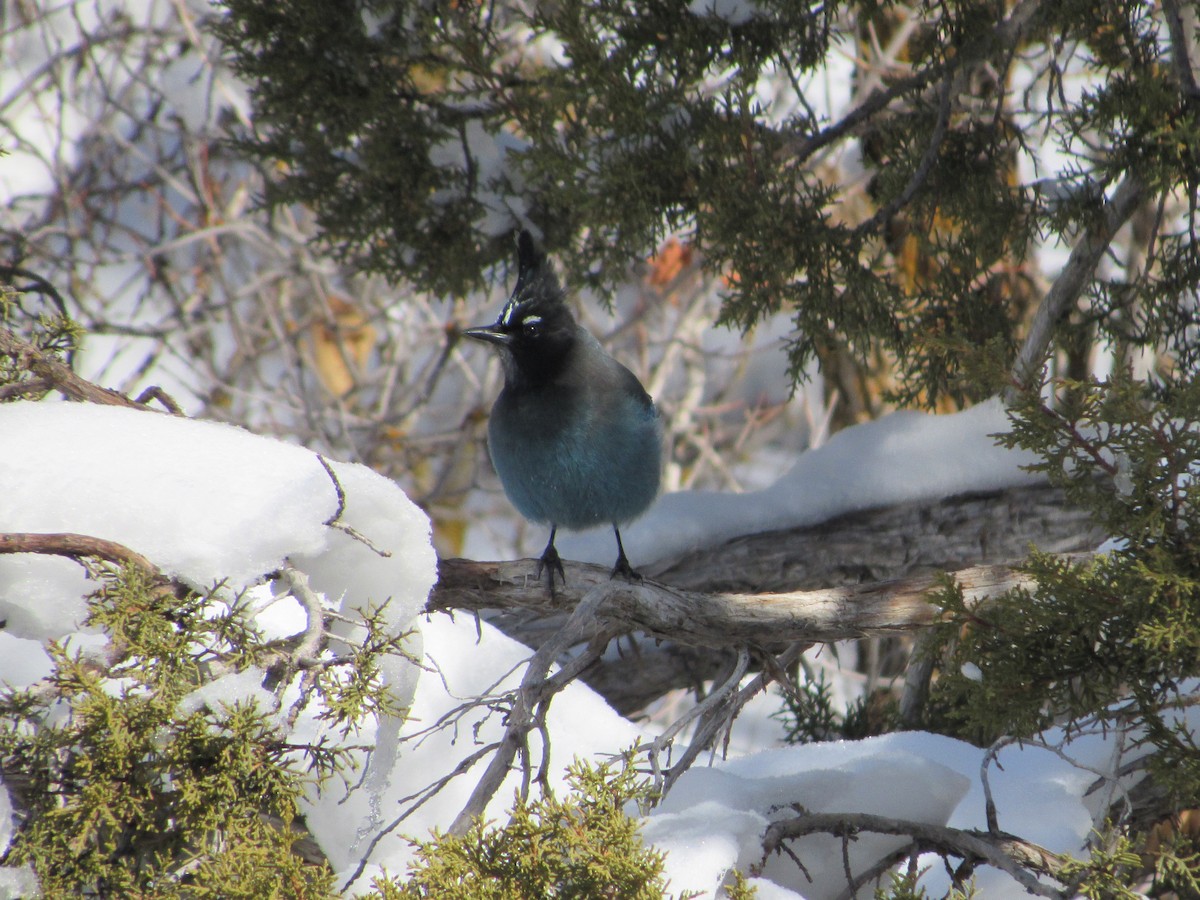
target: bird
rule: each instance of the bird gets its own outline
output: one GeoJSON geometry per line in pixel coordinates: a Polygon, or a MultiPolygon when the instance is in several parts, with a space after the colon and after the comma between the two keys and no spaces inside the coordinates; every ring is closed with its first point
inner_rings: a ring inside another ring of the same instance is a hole
{"type": "Polygon", "coordinates": [[[509,501],[527,520],[550,526],[550,538],[539,560],[535,579],[547,571],[550,594],[555,594],[555,574],[565,586],[565,572],[555,544],[558,529],[579,530],[611,523],[619,552],[612,574],[637,582],[643,578],[629,565],[619,528],[641,515],[658,495],[661,471],[663,430],[660,412],[636,376],[604,350],[595,337],[575,321],[553,268],[527,230],[521,230],[517,242],[518,275],[515,288],[494,324],[464,329],[464,336],[489,344],[499,352],[505,383],[491,410],[488,425],[488,452],[509,501]]]}

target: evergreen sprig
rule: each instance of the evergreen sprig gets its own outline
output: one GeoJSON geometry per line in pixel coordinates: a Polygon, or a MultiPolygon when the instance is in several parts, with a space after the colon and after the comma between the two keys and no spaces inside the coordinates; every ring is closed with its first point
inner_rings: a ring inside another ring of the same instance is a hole
{"type": "MultiPolygon", "coordinates": [[[[508,823],[500,827],[479,820],[461,837],[436,832],[431,840],[420,843],[408,879],[377,878],[374,891],[362,900],[401,900],[405,898],[455,897],[464,900],[503,900],[552,897],[567,900],[591,900],[595,898],[628,898],[632,900],[657,900],[670,896],[662,877],[663,854],[642,844],[636,821],[624,811],[629,804],[647,802],[651,785],[629,764],[596,766],[577,760],[568,767],[569,795],[560,800],[550,795],[530,802],[515,800],[508,823]]],[[[743,884],[740,896],[749,896],[743,884]]],[[[685,891],[680,898],[696,896],[685,891]]]]}
{"type": "Polygon", "coordinates": [[[1129,174],[1145,180],[1157,202],[1184,201],[1181,213],[1160,218],[1144,266],[1090,293],[1095,313],[1087,325],[1124,346],[1152,347],[1179,338],[1180,294],[1200,285],[1194,236],[1200,186],[1200,105],[1175,73],[1161,12],[1133,0],[1006,4],[990,0],[917,4],[897,75],[884,71],[875,92],[833,122],[814,111],[805,77],[831,64],[843,48],[887,42],[899,25],[890,4],[760,2],[743,15],[707,15],[695,3],[635,2],[429,4],[407,0],[372,4],[227,0],[215,26],[240,74],[252,85],[257,131],[239,135],[238,146],[272,165],[268,202],[306,204],[316,212],[329,248],[360,266],[438,294],[461,294],[509,263],[514,230],[532,224],[564,266],[569,284],[609,292],[671,232],[695,242],[705,265],[729,285],[719,321],[744,331],[779,311],[791,316],[790,375],[797,381],[841,354],[888,369],[894,400],[932,404],[981,396],[963,369],[985,347],[1012,360],[1040,288],[1025,264],[1036,241],[1070,240],[1098,217],[1105,192],[1129,174]],[[1057,185],[1022,181],[1017,159],[1048,139],[1067,162],[1057,185]],[[861,158],[866,183],[846,183],[838,154],[861,158]],[[781,81],[795,102],[774,104],[760,89],[767,76],[781,81]],[[1084,91],[1068,91],[1064,72],[1087,72],[1084,91]]]}
{"type": "Polygon", "coordinates": [[[332,871],[292,853],[298,800],[307,777],[301,755],[283,739],[275,711],[243,702],[196,709],[180,702],[210,677],[205,670],[220,661],[238,664],[254,662],[264,646],[246,621],[233,621],[216,595],[179,592],[149,581],[138,569],[102,571],[98,592],[91,598],[88,625],[109,629],[111,658],[101,661],[52,643],[50,650],[54,671],[47,681],[32,688],[7,692],[0,700],[0,767],[22,810],[22,824],[3,862],[8,865],[32,864],[46,897],[97,895],[203,898],[328,897],[332,886],[332,871]]]}
{"type": "Polygon", "coordinates": [[[1036,586],[1011,592],[980,608],[968,609],[957,586],[948,585],[938,600],[947,614],[942,637],[947,652],[933,701],[972,738],[986,743],[1004,734],[1029,737],[1055,722],[1071,730],[1092,722],[1119,726],[1155,747],[1152,768],[1180,809],[1200,801],[1200,749],[1179,715],[1191,694],[1186,681],[1200,676],[1200,556],[1194,538],[1200,523],[1194,474],[1200,470],[1200,391],[1190,379],[1173,379],[1150,385],[1119,374],[1109,381],[1063,382],[1055,405],[1034,394],[1013,412],[1013,429],[1001,441],[1037,451],[1041,458],[1033,467],[1067,490],[1073,501],[1089,508],[1114,540],[1106,552],[1084,563],[1034,551],[1024,565],[1036,586]]]}

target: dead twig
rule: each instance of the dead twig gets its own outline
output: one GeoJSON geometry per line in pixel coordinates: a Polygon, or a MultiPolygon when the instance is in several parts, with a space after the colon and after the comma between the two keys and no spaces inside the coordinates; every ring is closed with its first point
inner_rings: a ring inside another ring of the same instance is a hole
{"type": "Polygon", "coordinates": [[[8,329],[0,328],[0,356],[7,356],[13,359],[16,367],[30,371],[38,379],[72,400],[146,410],[148,407],[117,392],[97,386],[76,374],[68,365],[20,338],[8,329]]]}
{"type": "Polygon", "coordinates": [[[814,834],[828,834],[850,840],[861,832],[890,835],[911,839],[913,854],[932,853],[996,867],[1014,879],[1030,894],[1054,898],[1062,896],[1059,889],[1038,879],[1038,874],[1057,879],[1061,870],[1061,858],[1039,846],[1002,832],[980,832],[862,813],[804,813],[796,817],[772,823],[765,831],[762,843],[764,853],[756,869],[760,870],[772,853],[782,852],[786,841],[814,834]]]}

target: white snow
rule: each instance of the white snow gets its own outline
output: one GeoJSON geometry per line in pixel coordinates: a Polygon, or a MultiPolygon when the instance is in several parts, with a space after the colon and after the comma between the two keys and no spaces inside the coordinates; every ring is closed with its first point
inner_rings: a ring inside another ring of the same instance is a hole
{"type": "MultiPolygon", "coordinates": [[[[795,816],[794,803],[811,813],[868,813],[944,825],[969,790],[970,780],[925,753],[908,751],[886,737],[872,741],[813,744],[761,752],[711,768],[695,768],[686,773],[646,823],[646,838],[669,851],[668,872],[673,884],[711,891],[734,865],[745,871],[761,861],[761,836],[768,822],[795,816]],[[707,829],[710,837],[697,839],[707,829]]],[[[806,837],[790,845],[804,863],[811,881],[787,857],[770,858],[760,876],[813,900],[836,897],[846,889],[841,839],[826,835],[806,837]]],[[[851,870],[857,873],[906,842],[903,838],[864,834],[848,848],[851,870]]]]}
{"type": "MultiPolygon", "coordinates": [[[[794,816],[793,803],[812,813],[867,813],[962,829],[986,829],[985,796],[980,771],[987,751],[951,738],[922,732],[900,732],[860,741],[813,744],[765,751],[685,773],[661,805],[644,822],[643,836],[668,853],[667,872],[673,889],[702,890],[710,898],[734,865],[745,871],[762,861],[760,839],[768,822],[794,816]]],[[[1000,828],[1055,852],[1080,854],[1101,812],[1103,791],[1087,797],[1099,774],[1114,772],[1120,735],[1091,733],[1066,742],[1063,733],[1053,730],[1043,737],[1048,747],[1062,745],[1062,754],[1034,745],[1004,747],[987,770],[1000,828]]],[[[768,859],[758,882],[771,882],[773,897],[833,898],[846,892],[841,840],[828,836],[813,836],[789,845],[807,869],[808,877],[786,855],[768,859]]],[[[904,842],[900,839],[862,833],[848,846],[851,869],[856,875],[904,842]]],[[[1025,889],[1000,871],[983,867],[975,874],[981,897],[1004,899],[1026,897],[1025,889]]],[[[930,867],[923,881],[931,896],[940,896],[950,885],[940,864],[930,867]]]]}
{"type": "MultiPolygon", "coordinates": [[[[478,626],[472,616],[459,614],[454,620],[441,614],[421,621],[427,661],[437,671],[422,673],[409,717],[402,727],[403,742],[395,769],[378,794],[359,792],[344,799],[336,790],[311,801],[316,814],[308,816],[308,823],[339,873],[339,884],[352,875],[374,832],[359,836],[355,827],[377,815],[384,827],[415,803],[412,794],[452,772],[462,760],[504,734],[500,713],[475,707],[444,728],[434,728],[472,697],[497,694],[517,686],[530,651],[482,621],[478,626]]],[[[599,754],[618,753],[638,742],[641,730],[612,711],[594,692],[577,682],[564,690],[550,707],[547,725],[553,741],[550,771],[554,790],[564,790],[564,769],[576,756],[593,759],[599,754]]],[[[403,872],[414,851],[406,836],[425,839],[434,827],[448,828],[468,798],[488,760],[484,758],[472,771],[474,776],[455,779],[405,820],[403,827],[381,839],[355,888],[365,890],[382,865],[391,873],[403,872]]],[[[520,782],[519,770],[514,770],[488,807],[484,818],[499,819],[511,806],[520,782]]],[[[539,765],[544,749],[536,734],[529,737],[533,764],[539,765]]]]}
{"type": "MultiPolygon", "coordinates": [[[[47,402],[0,404],[0,532],[74,533],[114,541],[148,558],[165,573],[203,590],[221,582],[228,596],[252,585],[288,562],[306,576],[327,608],[348,614],[367,607],[383,607],[386,625],[394,635],[406,629],[423,605],[437,572],[428,519],[393,482],[362,466],[330,462],[338,486],[313,452],[229,426],[116,407],[47,402]],[[370,540],[371,546],[326,523],[339,509],[337,486],[345,493],[345,505],[338,522],[370,540]]],[[[47,673],[48,661],[39,641],[65,638],[85,652],[99,637],[77,633],[86,612],[85,597],[94,587],[79,564],[66,558],[0,555],[0,618],[6,619],[0,677],[12,685],[26,685],[47,673]]],[[[277,710],[276,698],[261,687],[263,673],[249,670],[216,680],[183,700],[182,712],[252,699],[277,710]]],[[[383,673],[398,705],[410,703],[419,671],[402,657],[393,657],[383,673]]],[[[372,765],[391,767],[395,758],[376,752],[372,765]]],[[[380,731],[384,736],[396,726],[389,722],[380,731]]]]}
{"type": "MultiPolygon", "coordinates": [[[[428,521],[392,482],[361,466],[330,462],[346,498],[341,520],[390,557],[326,523],[339,505],[333,482],[313,452],[231,427],[127,409],[49,402],[0,404],[0,531],[78,532],[123,543],[168,572],[201,588],[228,577],[227,593],[249,587],[245,600],[268,635],[285,636],[304,628],[304,609],[290,596],[273,597],[260,582],[287,562],[321,595],[325,607],[345,611],[386,602],[392,632],[419,629],[408,650],[423,654],[423,671],[398,658],[385,674],[409,716],[367,722],[344,740],[376,751],[357,753],[363,768],[305,799],[306,820],[343,883],[362,890],[379,871],[403,872],[413,853],[409,839],[452,824],[491,757],[463,763],[503,734],[503,705],[471,706],[472,697],[499,697],[518,683],[531,652],[473,616],[418,615],[436,574],[428,521]]],[[[771,748],[691,769],[644,822],[645,837],[666,852],[671,889],[715,894],[734,865],[746,871],[760,862],[762,830],[797,807],[816,812],[865,812],[957,827],[984,827],[983,750],[945,737],[911,731],[863,741],[771,748]]],[[[1003,412],[994,403],[952,416],[897,415],[840,433],[820,449],[805,453],[771,489],[744,495],[680,494],[664,497],[626,543],[646,558],[721,540],[740,531],[798,524],[866,506],[1020,483],[1025,455],[997,450],[988,434],[1004,428],[1003,412]]],[[[1066,745],[1062,735],[1046,735],[1046,747],[1006,746],[988,770],[1002,828],[1056,851],[1080,853],[1099,811],[1127,785],[1088,795],[1098,777],[1128,759],[1113,732],[1081,735],[1066,745]]],[[[28,686],[50,671],[43,643],[53,637],[86,654],[103,649],[103,635],[78,631],[91,583],[74,561],[0,555],[0,682],[28,686]]],[[[551,784],[561,789],[564,768],[575,756],[603,760],[655,735],[653,725],[633,725],[582,684],[572,684],[549,707],[551,784]]],[[[763,897],[833,897],[845,889],[841,840],[815,835],[794,843],[807,876],[786,855],[768,860],[754,883],[763,897]]],[[[182,713],[250,701],[278,714],[296,700],[294,683],[279,699],[263,688],[263,672],[251,669],[219,678],[182,700],[182,713]]],[[[850,866],[858,872],[901,844],[897,838],[863,833],[849,848],[850,866]]],[[[310,707],[294,725],[289,740],[341,739],[310,707]]],[[[1022,897],[1024,891],[1004,874],[984,869],[977,878],[988,898],[1022,897]]],[[[32,875],[26,870],[0,869],[0,897],[29,894],[32,875]]],[[[490,818],[502,818],[521,782],[516,769],[486,809],[490,818]]],[[[0,843],[11,838],[10,797],[0,789],[0,843]]],[[[536,732],[529,739],[535,768],[547,749],[536,732]]],[[[932,891],[945,887],[937,866],[926,877],[932,891]]]]}
{"type": "Polygon", "coordinates": [[[188,716],[206,708],[218,713],[229,710],[236,705],[256,705],[261,711],[274,710],[279,706],[274,694],[261,686],[267,674],[257,667],[250,666],[243,670],[225,675],[203,685],[184,697],[178,704],[177,713],[181,716],[188,716]]]}

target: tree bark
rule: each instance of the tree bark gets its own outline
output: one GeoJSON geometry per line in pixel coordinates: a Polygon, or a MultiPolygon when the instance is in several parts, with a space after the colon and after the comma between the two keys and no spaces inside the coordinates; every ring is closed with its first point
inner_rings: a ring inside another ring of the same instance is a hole
{"type": "MultiPolygon", "coordinates": [[[[856,637],[911,634],[932,622],[933,610],[924,598],[939,571],[953,572],[970,596],[981,599],[1026,582],[1009,564],[1025,557],[1032,545],[1046,552],[1069,553],[1093,549],[1104,536],[1081,510],[1068,505],[1061,490],[1039,483],[1007,489],[852,513],[814,526],[745,536],[644,569],[655,579],[638,586],[615,581],[596,626],[620,618],[628,635],[582,678],[620,712],[629,716],[668,691],[700,685],[724,667],[739,643],[749,642],[770,649],[788,641],[830,641],[856,637]]],[[[533,576],[535,562],[484,563],[443,559],[440,580],[430,598],[428,610],[472,610],[533,649],[562,627],[566,615],[590,588],[607,583],[608,569],[567,562],[567,584],[553,600],[533,576]]]]}

